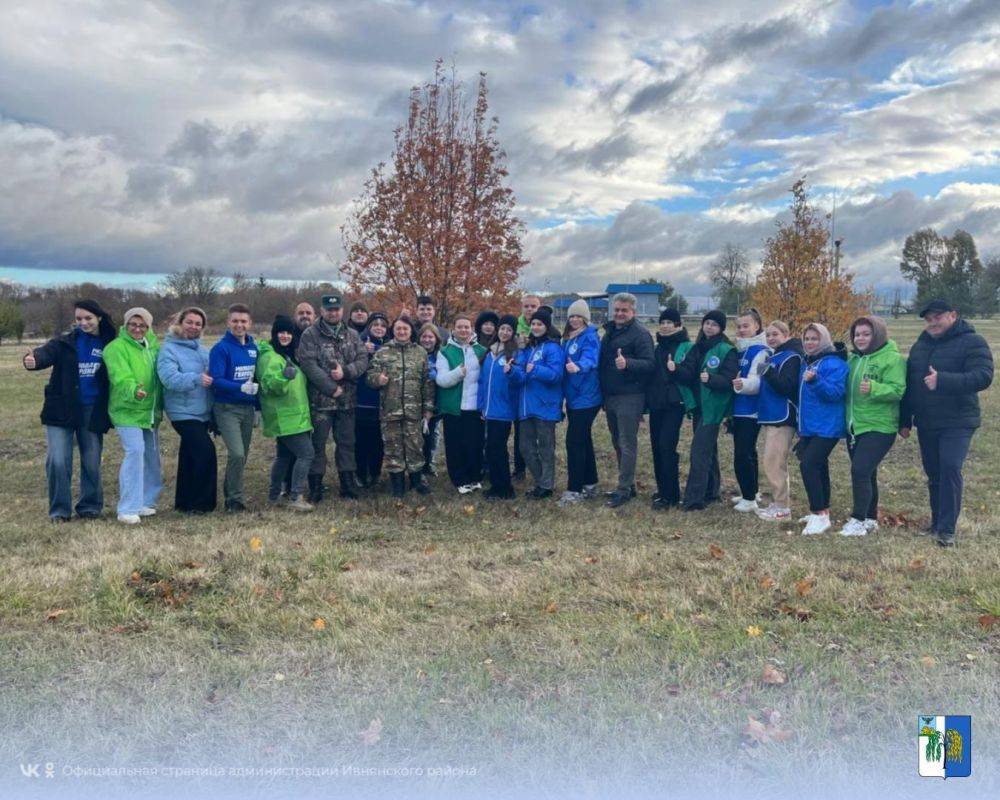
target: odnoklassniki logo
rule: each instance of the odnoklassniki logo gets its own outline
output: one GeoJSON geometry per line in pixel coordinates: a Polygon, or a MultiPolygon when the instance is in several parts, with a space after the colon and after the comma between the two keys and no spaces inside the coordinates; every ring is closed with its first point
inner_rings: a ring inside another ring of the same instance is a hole
{"type": "Polygon", "coordinates": [[[971,715],[960,716],[922,715],[918,717],[918,774],[924,777],[968,777],[971,773],[972,741],[971,726],[971,715]]]}

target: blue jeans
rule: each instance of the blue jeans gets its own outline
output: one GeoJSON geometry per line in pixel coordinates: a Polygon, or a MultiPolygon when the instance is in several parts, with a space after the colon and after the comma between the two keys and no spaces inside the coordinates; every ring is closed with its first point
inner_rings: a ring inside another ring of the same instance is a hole
{"type": "Polygon", "coordinates": [[[80,428],[67,428],[52,426],[45,426],[47,446],[46,468],[49,502],[49,517],[70,519],[73,510],[72,505],[73,443],[75,437],[80,453],[80,496],[75,508],[77,515],[101,514],[103,507],[103,494],[101,478],[101,461],[103,445],[103,436],[88,430],[93,406],[83,406],[82,411],[82,420],[80,428]]]}
{"type": "Polygon", "coordinates": [[[119,501],[117,511],[119,515],[135,515],[144,507],[155,507],[162,490],[162,481],[159,448],[158,431],[131,427],[116,427],[125,454],[119,472],[119,501]]]}

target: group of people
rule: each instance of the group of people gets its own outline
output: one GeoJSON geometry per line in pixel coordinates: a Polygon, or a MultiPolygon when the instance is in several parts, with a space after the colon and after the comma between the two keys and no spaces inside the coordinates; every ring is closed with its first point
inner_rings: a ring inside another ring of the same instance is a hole
{"type": "Polygon", "coordinates": [[[734,471],[740,488],[733,509],[779,523],[792,519],[788,460],[796,452],[809,507],[802,534],[820,534],[831,528],[829,455],[843,438],[850,456],[853,508],[840,534],[859,537],[877,528],[878,468],[897,438],[917,427],[933,516],[928,531],[944,546],[953,546],[962,493],[962,466],[980,417],[977,393],[992,383],[993,359],[986,341],[942,299],[920,310],[926,328],[904,360],[881,318],[862,315],[850,326],[850,352],[819,322],[807,324],[798,338],[782,320],[765,323],[752,307],[737,315],[735,342],[726,336],[727,316],[717,309],[706,313],[692,342],[676,309],[662,311],[655,339],[636,316],[636,297],[623,292],[611,298],[611,318],[600,333],[584,300],[572,303],[562,332],[553,327],[553,310],[534,295],[523,297],[521,316],[487,311],[453,318],[450,332],[437,324],[433,298],[418,296],[415,320],[405,310],[393,319],[358,302],[345,311],[341,294],[323,296],[319,316],[308,301],[275,318],[267,342],[253,339],[251,310],[240,303],[228,307],[226,334],[209,349],[201,340],[208,318],[203,310],[188,306],[175,315],[161,346],[146,308],[130,308],[117,332],[108,314],[92,300],[76,302],[74,329],[23,356],[27,370],[52,369],[41,417],[46,430],[50,519],[70,520],[73,441],[80,453],[80,496],[74,510],[81,518],[100,516],[103,506],[100,466],[103,436],[113,425],[125,452],[119,475],[118,520],[132,525],[155,513],[162,489],[158,428],[164,412],[180,438],[174,508],[187,513],[211,513],[217,505],[215,434],[225,445],[224,505],[227,512],[245,511],[244,470],[258,416],[265,436],[276,439],[267,502],[309,512],[324,498],[328,439],[333,438],[340,497],[356,499],[387,471],[392,494],[429,493],[442,428],[448,477],[460,495],[480,491],[496,501],[515,497],[514,483],[530,472],[534,484],[527,496],[540,500],[555,494],[556,426],[565,418],[567,485],[558,502],[567,507],[598,496],[598,471],[591,429],[603,408],[617,459],[617,483],[604,500],[613,509],[635,499],[639,423],[647,413],[656,487],[652,508],[698,512],[721,498],[718,436],[723,427],[733,436],[734,471]],[[681,491],[678,443],[685,418],[693,424],[688,473],[681,491]],[[758,440],[763,429],[763,473],[770,490],[770,505],[760,503],[758,440]],[[514,433],[513,470],[508,446],[514,433]]]}

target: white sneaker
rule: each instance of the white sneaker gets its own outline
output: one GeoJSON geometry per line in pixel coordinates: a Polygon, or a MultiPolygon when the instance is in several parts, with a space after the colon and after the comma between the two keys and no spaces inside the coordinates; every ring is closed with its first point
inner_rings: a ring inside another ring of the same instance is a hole
{"type": "Polygon", "coordinates": [[[140,515],[136,514],[118,514],[117,518],[119,522],[131,525],[140,523],[141,519],[140,515]]]}
{"type": "Polygon", "coordinates": [[[873,532],[878,530],[879,526],[877,519],[866,518],[863,522],[866,532],[873,532]]]}
{"type": "Polygon", "coordinates": [[[593,484],[583,486],[582,496],[583,494],[584,499],[592,499],[596,497],[598,493],[598,484],[593,484]]]}
{"type": "Polygon", "coordinates": [[[154,507],[142,507],[138,512],[138,516],[143,517],[147,517],[156,515],[157,511],[154,507]]]}
{"type": "Polygon", "coordinates": [[[748,512],[757,511],[759,507],[756,500],[748,500],[741,498],[740,501],[735,504],[733,510],[739,512],[748,512]]]}
{"type": "Polygon", "coordinates": [[[476,482],[468,485],[469,491],[477,491],[482,489],[482,482],[476,482]]]}
{"type": "Polygon", "coordinates": [[[863,521],[851,517],[845,524],[839,533],[843,536],[865,536],[868,531],[863,521]]]}
{"type": "Polygon", "coordinates": [[[457,491],[461,494],[466,494],[471,493],[475,489],[469,484],[458,486],[457,491]]]}
{"type": "Polygon", "coordinates": [[[828,530],[831,526],[829,515],[825,514],[810,515],[807,523],[802,532],[803,535],[814,535],[823,533],[828,530]]]}
{"type": "Polygon", "coordinates": [[[772,503],[766,508],[757,510],[756,513],[759,518],[766,521],[784,522],[790,520],[791,509],[780,507],[772,503]]]}
{"type": "Polygon", "coordinates": [[[798,522],[803,523],[808,523],[811,519],[813,515],[810,513],[798,519],[798,522]]]}
{"type": "Polygon", "coordinates": [[[730,497],[730,501],[735,504],[742,500],[743,498],[742,494],[737,494],[730,497]]]}
{"type": "Polygon", "coordinates": [[[567,490],[562,495],[557,503],[559,507],[567,507],[579,503],[584,500],[584,494],[567,490]]]}

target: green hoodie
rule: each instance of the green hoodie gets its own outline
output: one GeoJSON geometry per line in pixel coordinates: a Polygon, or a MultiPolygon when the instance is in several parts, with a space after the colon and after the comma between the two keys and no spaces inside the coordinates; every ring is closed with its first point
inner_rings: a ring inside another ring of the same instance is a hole
{"type": "Polygon", "coordinates": [[[871,354],[861,355],[855,350],[848,358],[849,372],[848,388],[845,410],[848,435],[856,436],[868,432],[897,433],[899,419],[899,406],[905,390],[906,378],[905,360],[900,354],[896,343],[890,339],[880,348],[871,354]],[[871,389],[869,394],[865,395],[860,392],[860,385],[864,376],[869,378],[871,389]]]}
{"type": "Polygon", "coordinates": [[[258,356],[255,374],[260,386],[259,396],[263,429],[263,434],[267,437],[287,436],[312,431],[307,382],[300,368],[290,381],[282,375],[288,361],[267,341],[257,341],[258,356]]]}
{"type": "Polygon", "coordinates": [[[156,368],[158,342],[152,329],[146,332],[145,346],[132,338],[123,325],[117,337],[104,347],[103,360],[106,366],[110,387],[108,411],[112,424],[117,427],[134,427],[154,430],[160,423],[162,415],[162,389],[156,368]],[[147,396],[139,400],[135,395],[141,385],[147,396]]]}

